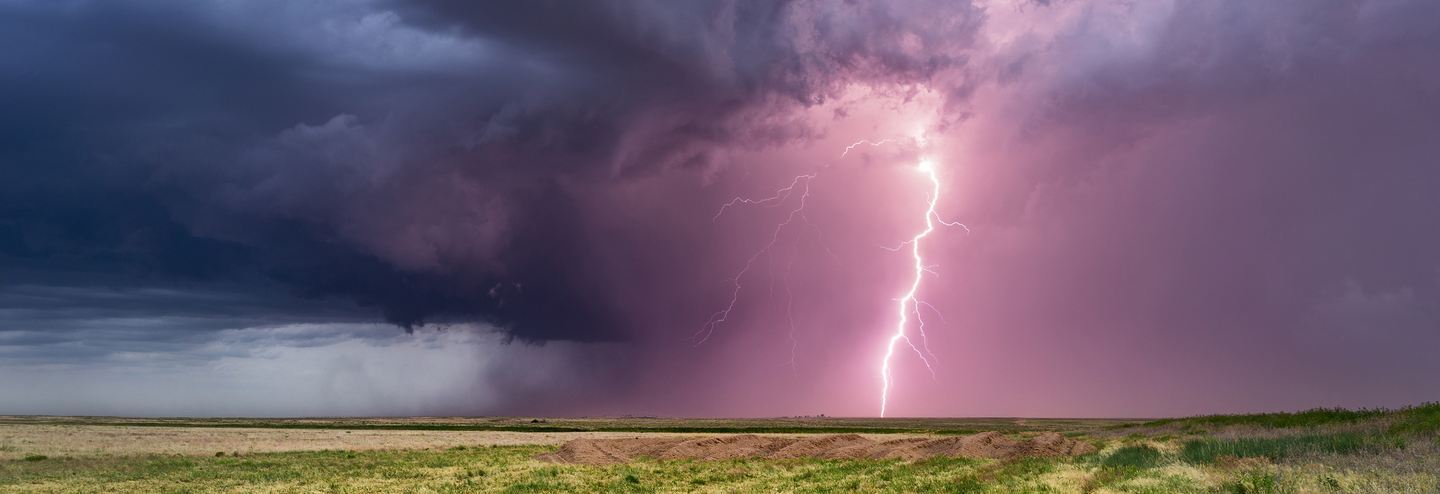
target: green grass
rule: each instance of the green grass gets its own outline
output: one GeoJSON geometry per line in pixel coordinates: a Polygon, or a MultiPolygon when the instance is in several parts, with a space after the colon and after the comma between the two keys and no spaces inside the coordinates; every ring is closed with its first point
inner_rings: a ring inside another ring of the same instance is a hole
{"type": "Polygon", "coordinates": [[[1242,438],[1221,440],[1210,438],[1185,441],[1179,456],[1185,461],[1195,463],[1213,462],[1217,457],[1232,456],[1240,458],[1266,458],[1274,461],[1302,453],[1312,453],[1351,454],[1365,452],[1373,452],[1386,448],[1403,447],[1405,443],[1403,439],[1368,433],[1342,433],[1338,434],[1289,436],[1273,438],[1242,438]]]}
{"type": "Polygon", "coordinates": [[[1274,474],[1252,471],[1243,473],[1234,480],[1226,482],[1222,485],[1222,491],[1237,494],[1269,494],[1277,492],[1277,484],[1274,474]]]}
{"type": "Polygon", "coordinates": [[[1391,434],[1404,435],[1416,435],[1440,431],[1440,402],[1428,402],[1421,405],[1407,407],[1396,412],[1398,420],[1389,427],[1387,432],[1391,434]]]}
{"type": "MultiPolygon", "coordinates": [[[[1385,492],[1440,485],[1440,473],[1389,469],[1384,461],[1366,460],[1390,454],[1405,461],[1419,461],[1406,446],[1428,448],[1440,426],[1440,405],[1430,403],[1394,411],[1325,409],[1288,414],[1192,417],[1186,425],[1285,424],[1300,435],[1220,439],[1168,434],[1151,437],[1140,433],[1106,441],[1091,439],[1102,451],[1072,458],[990,460],[940,457],[912,462],[900,460],[747,460],[705,461],[644,459],[613,466],[554,465],[533,460],[534,454],[556,450],[555,446],[456,446],[426,450],[293,452],[252,454],[206,452],[194,455],[90,455],[18,450],[0,460],[0,492],[335,492],[358,493],[409,492],[460,493],[621,492],[783,492],[806,493],[851,492],[1046,493],[1066,492],[1191,493],[1251,493],[1292,492],[1303,483],[1310,492],[1385,492]],[[1322,433],[1307,426],[1383,419],[1389,428],[1359,428],[1362,432],[1322,433]],[[1312,452],[1353,456],[1344,470],[1318,464],[1312,452]],[[1217,460],[1224,456],[1252,459],[1244,462],[1217,460]]],[[[649,432],[680,430],[753,432],[772,431],[812,433],[833,430],[937,430],[959,433],[976,424],[1013,425],[1009,419],[827,420],[803,422],[753,419],[719,420],[661,420],[635,428],[649,432]]],[[[380,419],[359,423],[324,418],[312,424],[295,418],[278,428],[457,430],[568,428],[588,430],[622,430],[637,422],[552,419],[550,424],[516,420],[380,419]]],[[[163,419],[119,420],[130,426],[195,427],[163,419]]],[[[1093,431],[1123,421],[1051,421],[1087,427],[1070,431],[1093,431]]],[[[221,419],[215,427],[256,427],[257,421],[221,419]]]]}
{"type": "MultiPolygon", "coordinates": [[[[1375,420],[1386,420],[1391,422],[1386,432],[1393,435],[1413,435],[1440,432],[1440,402],[1428,402],[1420,405],[1410,406],[1395,410],[1385,408],[1350,410],[1342,408],[1318,408],[1292,413],[1287,412],[1237,415],[1212,415],[1158,420],[1139,424],[1145,427],[1153,427],[1175,423],[1183,424],[1186,429],[1202,426],[1255,425],[1274,428],[1314,427],[1323,425],[1352,424],[1375,420]]],[[[1106,429],[1119,429],[1132,424],[1120,424],[1106,429]]]]}
{"type": "MultiPolygon", "coordinates": [[[[209,456],[183,457],[154,455],[106,458],[58,458],[39,463],[0,461],[0,491],[7,492],[367,492],[484,492],[507,493],[556,492],[780,492],[811,493],[852,492],[1031,493],[1063,492],[1063,484],[1057,484],[1055,473],[1074,468],[1097,469],[1080,460],[1061,458],[1025,458],[997,460],[937,457],[913,462],[898,460],[789,460],[663,461],[648,459],[612,466],[551,465],[530,459],[534,454],[555,449],[542,446],[509,446],[421,451],[322,452],[258,454],[239,458],[209,456]]],[[[1131,466],[1125,478],[1109,478],[1111,484],[1149,474],[1131,466]]]]}
{"type": "Polygon", "coordinates": [[[1163,457],[1162,453],[1150,445],[1139,445],[1137,446],[1125,446],[1108,455],[1101,460],[1101,466],[1107,468],[1133,468],[1144,469],[1153,468],[1161,464],[1163,457]]]}
{"type": "Polygon", "coordinates": [[[148,455],[129,457],[94,458],[53,458],[48,461],[35,463],[9,462],[0,465],[0,486],[14,487],[29,484],[59,483],[66,485],[100,486],[142,482],[163,485],[267,485],[294,483],[306,484],[325,479],[361,478],[374,479],[418,479],[426,476],[424,472],[459,465],[464,456],[423,451],[365,452],[326,451],[322,452],[264,454],[239,458],[148,455]]]}
{"type": "Polygon", "coordinates": [[[1351,423],[1384,417],[1394,412],[1384,409],[1371,409],[1349,410],[1341,408],[1317,408],[1293,413],[1282,412],[1278,413],[1236,415],[1211,415],[1182,418],[1156,420],[1143,424],[1146,428],[1180,422],[1190,427],[1203,425],[1218,426],[1243,425],[1256,425],[1273,428],[1306,427],[1334,424],[1351,423]]]}
{"type": "MultiPolygon", "coordinates": [[[[42,461],[0,460],[0,492],[324,492],[377,493],[387,492],[484,493],[599,492],[630,493],[673,492],[783,492],[806,493],[853,492],[1040,493],[1099,491],[1145,493],[1281,492],[1272,467],[1231,472],[1212,461],[1221,454],[1250,457],[1341,445],[1334,451],[1360,453],[1375,443],[1349,440],[1349,436],[1303,436],[1297,440],[1171,441],[1114,442],[1099,453],[1072,458],[1025,458],[997,460],[937,457],[913,462],[898,460],[741,460],[709,461],[644,459],[613,466],[552,465],[531,459],[534,454],[555,450],[554,446],[457,447],[414,451],[330,451],[257,454],[241,456],[178,456],[52,457],[42,461]]],[[[1351,485],[1361,476],[1326,470],[1331,485],[1351,485]]]]}
{"type": "Polygon", "coordinates": [[[1111,487],[1137,478],[1167,463],[1165,455],[1149,444],[1124,445],[1116,449],[1097,455],[1089,455],[1073,460],[1094,470],[1082,488],[1082,492],[1089,492],[1102,487],[1111,487]]]}

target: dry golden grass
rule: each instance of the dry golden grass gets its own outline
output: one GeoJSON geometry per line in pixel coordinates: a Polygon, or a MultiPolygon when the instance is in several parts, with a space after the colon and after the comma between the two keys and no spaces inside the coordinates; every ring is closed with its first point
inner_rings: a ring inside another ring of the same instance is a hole
{"type": "MultiPolygon", "coordinates": [[[[173,454],[207,456],[218,452],[247,454],[269,452],[339,450],[407,450],[444,449],[456,446],[557,445],[576,438],[698,437],[711,435],[694,433],[569,432],[443,431],[219,428],[99,426],[93,425],[0,425],[0,460],[13,460],[32,455],[61,456],[130,455],[143,454],[173,454]]],[[[906,437],[936,437],[922,434],[863,434],[871,439],[882,440],[906,437]]],[[[783,434],[788,437],[808,436],[804,434],[783,434]]]]}
{"type": "Polygon", "coordinates": [[[1122,422],[1118,420],[1071,419],[943,418],[785,418],[761,419],[452,417],[239,419],[0,416],[0,461],[31,456],[159,454],[212,455],[217,452],[234,453],[339,450],[402,450],[441,449],[461,445],[557,445],[576,438],[675,437],[707,436],[741,432],[803,436],[833,432],[838,428],[851,428],[872,439],[881,440],[908,437],[932,437],[936,434],[993,430],[1025,431],[1029,432],[1091,430],[1122,422]],[[495,428],[508,430],[444,430],[466,428],[495,428]]]}
{"type": "Polygon", "coordinates": [[[537,433],[480,431],[332,430],[161,427],[22,425],[0,426],[0,459],[14,459],[37,454],[52,456],[71,455],[146,454],[212,455],[218,452],[258,453],[263,452],[340,450],[440,449],[461,445],[559,444],[578,437],[637,437],[636,433],[587,432],[575,433],[537,433]]]}

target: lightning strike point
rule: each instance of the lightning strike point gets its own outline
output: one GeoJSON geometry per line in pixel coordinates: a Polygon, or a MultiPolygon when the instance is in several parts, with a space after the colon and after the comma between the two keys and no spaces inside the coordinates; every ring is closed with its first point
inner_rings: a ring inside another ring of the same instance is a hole
{"type": "Polygon", "coordinates": [[[916,165],[919,171],[926,173],[932,184],[932,192],[926,195],[928,209],[925,214],[926,229],[894,249],[886,248],[895,252],[909,244],[914,261],[915,275],[908,292],[898,300],[898,312],[899,320],[889,341],[880,369],[882,388],[880,416],[884,418],[888,403],[888,394],[893,383],[893,375],[889,364],[897,342],[903,339],[914,350],[934,376],[934,369],[929,360],[913,343],[907,335],[905,329],[911,312],[915,313],[917,321],[921,324],[920,333],[925,346],[928,352],[928,340],[923,333],[923,321],[920,317],[919,305],[930,305],[918,300],[916,294],[925,272],[936,273],[930,269],[934,265],[926,265],[920,253],[920,240],[935,230],[935,221],[947,226],[960,226],[969,232],[969,228],[957,222],[946,222],[940,218],[934,207],[939,198],[940,186],[934,164],[928,160],[923,160],[916,165]]]}
{"type": "MultiPolygon", "coordinates": [[[[915,298],[925,272],[939,275],[931,269],[937,265],[927,265],[920,254],[920,240],[935,230],[937,222],[944,226],[960,226],[969,234],[969,228],[958,222],[948,222],[942,219],[934,209],[939,197],[940,187],[935,164],[929,160],[921,160],[916,166],[917,170],[926,174],[932,185],[932,191],[926,194],[925,230],[893,248],[880,245],[884,249],[897,252],[908,246],[914,260],[915,277],[904,297],[894,299],[897,303],[899,320],[891,337],[880,370],[882,385],[880,417],[885,417],[889,392],[894,382],[890,361],[898,341],[903,340],[925,364],[935,379],[935,372],[930,360],[936,357],[930,351],[920,310],[922,304],[939,314],[934,306],[915,298]],[[922,344],[918,347],[905,332],[911,312],[915,317],[922,344]]],[[[775,190],[772,196],[756,199],[736,197],[720,207],[712,222],[717,221],[728,208],[744,204],[776,207],[786,204],[799,187],[799,204],[789,211],[785,221],[777,224],[768,244],[753,255],[735,276],[723,282],[731,283],[731,299],[725,308],[716,312],[690,339],[697,347],[706,342],[720,324],[726,323],[739,301],[742,281],[762,255],[767,256],[766,268],[773,264],[772,250],[780,240],[782,230],[799,220],[805,227],[817,228],[817,241],[824,247],[823,232],[809,221],[805,211],[811,183],[818,174],[797,175],[789,186],[775,190]]],[[[790,328],[791,358],[788,363],[794,370],[796,341],[794,336],[793,299],[789,292],[788,275],[793,256],[779,279],[786,292],[786,315],[790,328]]],[[[879,146],[895,139],[886,139],[876,142],[863,140],[850,145],[842,152],[842,157],[861,144],[879,146]]],[[[925,147],[928,143],[921,131],[914,139],[919,147],[925,147]]],[[[774,274],[771,270],[771,295],[773,298],[774,274]]],[[[797,244],[805,233],[803,227],[796,239],[797,244]]]]}

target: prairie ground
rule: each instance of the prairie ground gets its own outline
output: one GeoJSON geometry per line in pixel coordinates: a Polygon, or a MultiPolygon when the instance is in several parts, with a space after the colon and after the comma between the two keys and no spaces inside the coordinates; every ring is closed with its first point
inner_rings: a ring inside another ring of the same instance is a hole
{"type": "Polygon", "coordinates": [[[575,438],[593,438],[705,436],[738,433],[775,433],[799,436],[854,432],[874,439],[965,434],[988,430],[1022,432],[1097,429],[1124,422],[1105,419],[881,419],[857,418],[695,419],[607,418],[587,419],[495,417],[476,418],[280,419],[141,419],[106,417],[0,417],[0,461],[34,455],[61,456],[161,454],[212,455],[217,452],[246,453],[346,450],[444,449],[456,446],[557,445],[575,438]]]}
{"type": "Polygon", "coordinates": [[[1153,421],[1007,419],[750,419],[746,420],[459,418],[241,420],[0,417],[0,492],[1005,492],[1297,492],[1440,492],[1440,439],[1436,433],[1440,404],[1398,411],[1313,411],[1291,414],[1198,417],[1153,421]],[[749,432],[797,436],[852,431],[858,427],[874,438],[958,434],[976,430],[998,430],[1021,438],[1052,430],[1098,446],[1099,452],[1070,458],[876,460],[657,460],[648,458],[613,466],[556,465],[535,460],[534,455],[555,450],[561,442],[578,437],[699,436],[749,432]]]}

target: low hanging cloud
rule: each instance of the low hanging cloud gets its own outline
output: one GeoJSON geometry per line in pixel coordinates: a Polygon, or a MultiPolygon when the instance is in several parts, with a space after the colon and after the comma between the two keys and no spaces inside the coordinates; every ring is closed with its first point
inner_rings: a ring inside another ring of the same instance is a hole
{"type": "MultiPolygon", "coordinates": [[[[87,334],[87,345],[103,356],[36,352],[33,342],[21,350],[13,339],[0,339],[0,367],[9,377],[0,387],[7,397],[7,414],[46,414],[61,409],[71,414],[165,416],[372,416],[463,415],[479,410],[516,413],[514,403],[517,396],[561,410],[570,404],[533,394],[537,388],[575,398],[598,399],[595,385],[614,379],[614,366],[595,364],[625,358],[626,352],[613,344],[589,345],[562,343],[544,346],[506,345],[499,336],[483,328],[455,326],[409,338],[387,325],[325,323],[255,327],[209,332],[181,343],[171,339],[164,345],[138,345],[123,341],[124,328],[113,327],[87,334]]],[[[155,321],[136,320],[135,324],[150,327],[155,321]]]]}

